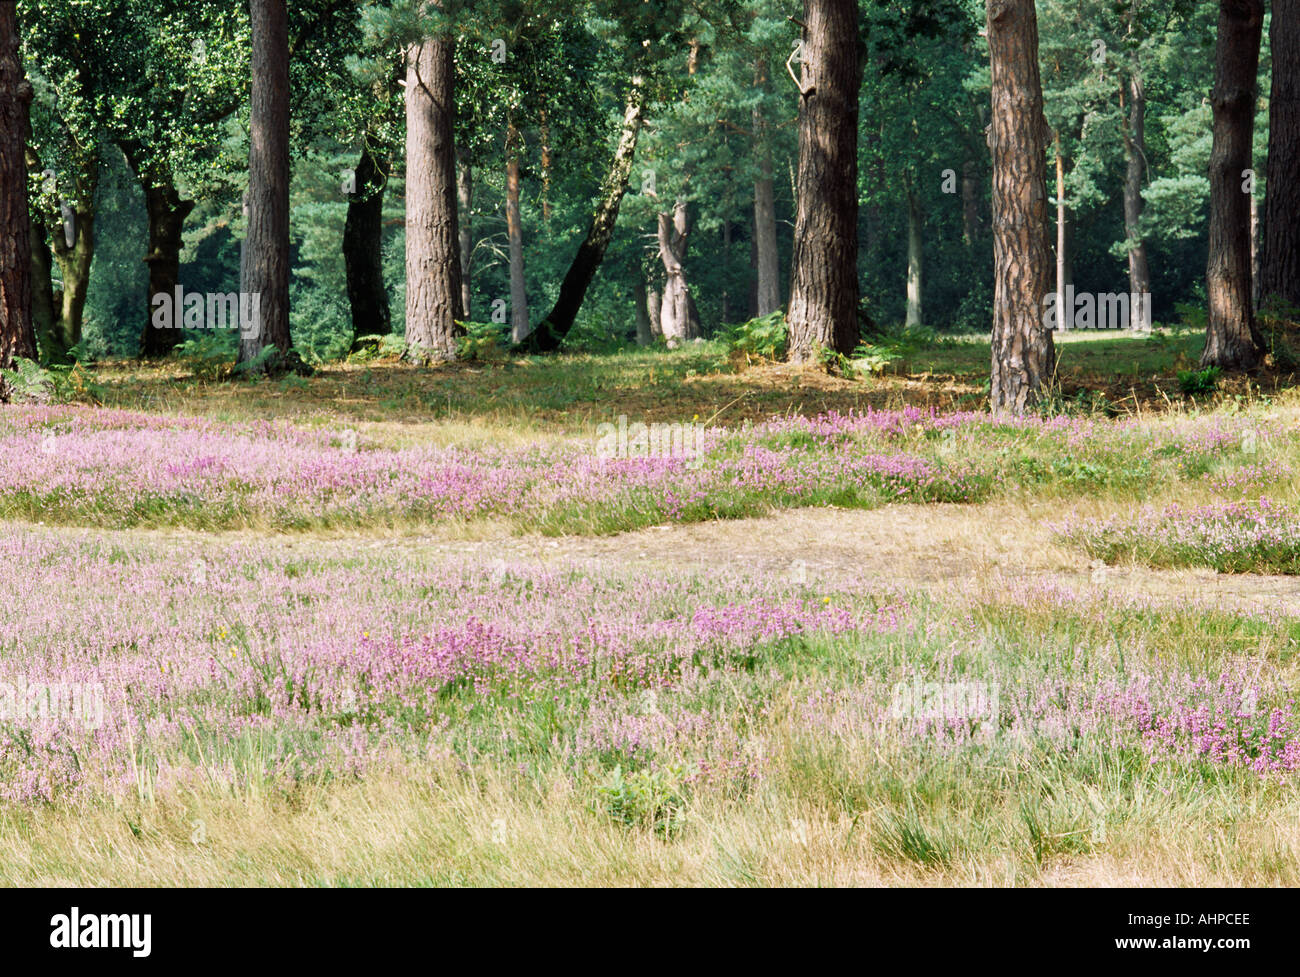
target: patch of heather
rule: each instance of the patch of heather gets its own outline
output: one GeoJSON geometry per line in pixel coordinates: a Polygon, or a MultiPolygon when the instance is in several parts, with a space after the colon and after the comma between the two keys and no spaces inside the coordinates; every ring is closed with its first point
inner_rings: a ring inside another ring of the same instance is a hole
{"type": "Polygon", "coordinates": [[[1229,417],[1185,418],[1173,422],[1072,417],[998,419],[972,412],[946,414],[911,408],[775,418],[760,424],[707,429],[701,457],[598,457],[594,438],[581,438],[544,448],[383,447],[334,432],[298,428],[286,423],[232,423],[80,407],[16,407],[0,415],[0,516],[94,526],[184,525],[197,528],[365,526],[498,517],[547,532],[613,531],[666,521],[689,521],[754,514],[776,508],[812,505],[870,507],[892,502],[970,502],[1021,486],[1052,482],[1075,488],[1148,486],[1153,479],[1191,479],[1282,443],[1278,424],[1229,417]]]}
{"type": "Polygon", "coordinates": [[[1292,479],[1295,473],[1291,466],[1282,461],[1274,459],[1254,464],[1247,464],[1214,473],[1207,478],[1209,486],[1216,495],[1232,498],[1255,495],[1260,496],[1280,483],[1292,479]]]}
{"type": "MultiPolygon", "coordinates": [[[[633,700],[647,690],[669,694],[687,689],[703,670],[714,678],[745,673],[759,651],[788,641],[887,632],[900,626],[907,608],[839,593],[813,596],[783,582],[723,572],[706,578],[615,577],[526,565],[465,566],[341,542],[293,551],[258,543],[206,544],[198,549],[159,541],[126,549],[108,537],[66,538],[18,530],[0,541],[0,559],[9,571],[0,582],[0,681],[12,688],[77,685],[102,689],[102,725],[90,725],[76,717],[34,714],[0,719],[0,797],[16,801],[50,800],[87,791],[116,793],[181,784],[193,767],[236,784],[255,775],[285,782],[358,773],[384,758],[451,749],[464,757],[483,747],[474,730],[498,713],[501,725],[525,727],[539,714],[552,713],[558,755],[577,761],[584,750],[609,749],[594,719],[589,736],[564,717],[607,695],[633,700]]],[[[713,764],[733,761],[740,742],[715,730],[708,707],[689,707],[704,718],[682,720],[696,745],[680,758],[713,764]]],[[[535,733],[508,735],[515,748],[535,733]]],[[[529,748],[552,750],[548,739],[529,748]]]]}
{"type": "Polygon", "coordinates": [[[1300,517],[1293,508],[1263,496],[1257,499],[1217,503],[1195,507],[1170,506],[1160,509],[1146,506],[1135,515],[1067,522],[1053,527],[1060,538],[1111,564],[1130,558],[1159,567],[1208,566],[1225,573],[1300,573],[1300,517]]]}
{"type": "Polygon", "coordinates": [[[1058,754],[1087,753],[1114,758],[1128,750],[1140,750],[1150,763],[1207,764],[1245,769],[1261,775],[1286,776],[1300,769],[1300,715],[1295,698],[1285,689],[1266,689],[1238,672],[1207,679],[1184,674],[1155,675],[1147,672],[1101,679],[1041,676],[1030,679],[1001,668],[979,676],[952,673],[941,668],[924,675],[900,675],[894,684],[876,678],[855,689],[824,686],[807,689],[796,701],[796,714],[804,731],[818,736],[872,741],[903,749],[948,752],[965,748],[1040,748],[1058,754]],[[995,706],[969,715],[958,710],[937,710],[917,716],[899,708],[898,684],[975,682],[997,691],[989,697],[995,706]]]}

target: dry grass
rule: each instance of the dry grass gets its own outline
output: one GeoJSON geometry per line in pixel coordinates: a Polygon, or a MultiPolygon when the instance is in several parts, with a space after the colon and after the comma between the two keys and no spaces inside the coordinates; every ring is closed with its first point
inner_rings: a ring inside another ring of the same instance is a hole
{"type": "MultiPolygon", "coordinates": [[[[852,812],[831,810],[808,796],[808,785],[794,792],[775,784],[742,803],[706,795],[691,806],[683,833],[668,843],[645,829],[628,829],[597,813],[569,779],[558,777],[539,785],[510,782],[483,770],[471,776],[427,765],[373,775],[364,782],[306,791],[291,801],[260,796],[192,796],[154,803],[6,812],[0,815],[0,884],[18,886],[354,886],[358,885],[633,886],[959,885],[964,886],[1235,886],[1300,884],[1300,797],[1262,788],[1244,795],[1209,789],[1202,796],[1162,792],[1161,784],[1145,785],[1136,797],[1114,797],[1106,786],[1091,791],[1100,808],[1080,852],[1051,854],[1041,861],[1031,844],[1012,793],[977,825],[960,809],[930,811],[926,816],[953,840],[952,858],[927,864],[896,850],[885,803],[852,812]],[[1107,803],[1129,812],[1121,818],[1105,815],[1107,803]]],[[[844,757],[845,767],[874,759],[860,755],[844,757]]]]}

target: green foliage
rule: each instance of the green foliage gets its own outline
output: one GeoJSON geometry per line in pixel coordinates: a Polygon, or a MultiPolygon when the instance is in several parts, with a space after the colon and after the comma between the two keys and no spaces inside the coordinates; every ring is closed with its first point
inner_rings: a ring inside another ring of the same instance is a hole
{"type": "Polygon", "coordinates": [[[50,363],[44,366],[37,362],[23,357],[15,357],[15,369],[5,377],[9,396],[16,400],[40,403],[82,400],[99,401],[103,390],[102,386],[96,383],[88,371],[90,360],[83,347],[79,345],[68,351],[71,362],[50,363]]]}
{"type": "Polygon", "coordinates": [[[395,334],[371,335],[359,337],[356,341],[354,350],[347,358],[349,362],[368,362],[384,360],[400,360],[406,353],[406,343],[403,337],[395,334]]]}
{"type": "Polygon", "coordinates": [[[1177,376],[1179,385],[1184,394],[1191,396],[1202,396],[1211,394],[1216,390],[1221,371],[1216,365],[1200,370],[1179,370],[1177,376]]]}
{"type": "Polygon", "coordinates": [[[653,770],[641,769],[625,774],[622,765],[617,765],[606,780],[596,788],[597,806],[616,821],[630,827],[649,827],[658,837],[668,840],[679,834],[686,821],[685,769],[679,764],[653,770]]]}
{"type": "Polygon", "coordinates": [[[779,360],[785,358],[788,338],[788,331],[784,310],[778,310],[768,315],[734,325],[726,331],[725,340],[729,349],[746,355],[768,360],[779,360]]]}
{"type": "Polygon", "coordinates": [[[466,331],[457,340],[458,355],[464,360],[479,361],[502,359],[509,346],[511,333],[509,324],[470,322],[457,322],[466,331]]]}
{"type": "Polygon", "coordinates": [[[238,334],[233,331],[208,331],[181,342],[175,349],[174,354],[196,379],[213,381],[229,379],[233,374],[238,351],[238,334]]]}
{"type": "Polygon", "coordinates": [[[936,346],[939,338],[935,329],[922,326],[897,326],[893,327],[878,327],[875,334],[870,337],[871,341],[862,343],[855,351],[851,361],[856,368],[866,370],[872,373],[879,373],[896,364],[901,366],[908,363],[921,353],[936,346]]]}

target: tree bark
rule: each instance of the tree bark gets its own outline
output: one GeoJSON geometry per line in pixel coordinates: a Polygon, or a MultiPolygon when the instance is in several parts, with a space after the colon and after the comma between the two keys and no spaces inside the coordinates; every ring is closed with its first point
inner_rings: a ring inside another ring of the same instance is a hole
{"type": "Polygon", "coordinates": [[[656,284],[647,283],[646,298],[646,308],[650,323],[650,328],[652,340],[663,336],[663,332],[661,320],[662,306],[662,294],[656,284]]]}
{"type": "Polygon", "coordinates": [[[1249,201],[1250,223],[1250,249],[1252,282],[1251,297],[1252,309],[1258,313],[1260,302],[1260,290],[1262,273],[1261,234],[1261,219],[1257,196],[1252,192],[1249,201]]]}
{"type": "MultiPolygon", "coordinates": [[[[762,317],[777,311],[781,306],[779,260],[774,193],[773,158],[765,120],[757,106],[752,114],[753,145],[758,164],[758,177],[754,184],[754,235],[757,269],[757,316],[762,317]]],[[[755,67],[756,85],[765,85],[767,80],[766,63],[760,59],[755,67]]]]}
{"type": "Polygon", "coordinates": [[[385,190],[391,167],[388,157],[367,144],[363,148],[355,173],[355,191],[350,195],[342,242],[354,343],[361,337],[369,335],[388,335],[391,331],[391,309],[383,274],[382,238],[383,234],[382,216],[385,190]]]}
{"type": "Polygon", "coordinates": [[[757,264],[757,313],[760,318],[776,311],[781,307],[780,270],[774,192],[773,168],[770,147],[765,147],[760,158],[760,175],[754,186],[755,198],[755,240],[757,264]]]}
{"type": "Polygon", "coordinates": [[[59,356],[81,342],[84,313],[95,246],[95,199],[99,173],[98,147],[93,147],[78,164],[72,200],[68,206],[71,214],[60,214],[51,236],[53,257],[58,265],[63,284],[53,335],[57,348],[50,351],[59,356]],[[66,235],[66,216],[71,217],[73,235],[70,247],[66,235]]]}
{"type": "Polygon", "coordinates": [[[912,184],[908,181],[905,188],[908,214],[907,289],[907,298],[905,326],[910,327],[920,327],[923,323],[923,215],[919,198],[912,184]]]}
{"type": "Polygon", "coordinates": [[[989,132],[993,171],[992,207],[994,236],[995,284],[990,400],[996,414],[1021,413],[1038,403],[1051,380],[1056,365],[1053,337],[1044,320],[1042,302],[1053,290],[1053,271],[1047,217],[1046,148],[1048,128],[1044,113],[1038,57],[1038,35],[1034,0],[987,0],[987,29],[990,54],[992,123],[989,132]]]}
{"type": "MultiPolygon", "coordinates": [[[[57,355],[62,349],[62,344],[56,330],[58,324],[52,280],[53,261],[49,246],[43,221],[34,215],[30,220],[30,232],[32,259],[32,310],[33,326],[39,350],[43,356],[57,355]]],[[[43,170],[38,156],[29,145],[26,151],[28,174],[38,174],[43,170]]]]}
{"type": "Polygon", "coordinates": [[[677,199],[673,212],[659,212],[658,217],[658,235],[659,253],[666,275],[661,308],[660,323],[662,332],[670,347],[700,337],[700,325],[685,277],[684,260],[689,232],[687,205],[683,199],[677,199]]]}
{"type": "Polygon", "coordinates": [[[170,353],[181,340],[181,331],[177,329],[161,329],[154,326],[152,319],[152,297],[158,295],[173,295],[179,280],[180,253],[183,245],[183,230],[185,219],[195,206],[195,201],[182,199],[174,184],[171,173],[164,167],[149,162],[145,149],[139,143],[124,141],[119,144],[141,187],[145,199],[149,238],[149,250],[144,259],[149,271],[148,291],[145,297],[145,312],[140,344],[140,357],[145,358],[161,357],[170,353]]]}
{"type": "Polygon", "coordinates": [[[1209,310],[1206,343],[1200,365],[1245,370],[1257,366],[1265,347],[1255,322],[1252,301],[1249,196],[1243,190],[1244,171],[1251,168],[1253,125],[1256,96],[1256,82],[1263,18],[1263,0],[1221,0],[1215,58],[1215,81],[1211,99],[1213,111],[1213,140],[1209,171],[1211,189],[1207,275],[1209,310]]]}
{"type": "Polygon", "coordinates": [[[962,202],[963,242],[968,248],[974,244],[980,232],[979,201],[977,175],[977,163],[973,160],[968,159],[963,162],[961,186],[962,202]]]}
{"type": "Polygon", "coordinates": [[[652,344],[654,337],[648,307],[648,293],[645,281],[638,276],[634,284],[634,310],[636,326],[636,341],[638,345],[643,347],[652,344]]]}
{"type": "Polygon", "coordinates": [[[473,191],[473,168],[468,149],[457,145],[456,150],[457,162],[458,239],[461,268],[461,302],[464,319],[470,321],[472,303],[473,223],[472,219],[473,191]]]}
{"type": "Polygon", "coordinates": [[[520,206],[520,164],[519,159],[521,136],[511,117],[507,122],[506,149],[507,166],[506,179],[506,216],[509,257],[509,269],[511,304],[512,343],[521,343],[530,332],[524,264],[522,224],[520,206]]]}
{"type": "Polygon", "coordinates": [[[799,364],[817,360],[824,348],[839,354],[850,355],[859,343],[857,256],[857,144],[859,91],[863,77],[857,0],[805,0],[800,82],[798,191],[788,332],[788,359],[799,364]]]}
{"type": "Polygon", "coordinates": [[[1262,302],[1276,295],[1292,307],[1300,308],[1300,0],[1273,0],[1270,34],[1272,65],[1272,78],[1266,196],[1264,204],[1260,292],[1262,302]]]}
{"type": "Polygon", "coordinates": [[[550,313],[527,338],[526,345],[530,352],[551,352],[556,351],[573,326],[587,290],[601,263],[614,231],[622,199],[626,192],[636,147],[644,117],[644,79],[636,76],[628,93],[619,141],[586,237],[577,252],[561,285],[558,297],[550,313]]]}
{"type": "Polygon", "coordinates": [[[291,349],[289,302],[290,275],[289,158],[289,54],[287,0],[250,0],[252,50],[249,176],[246,278],[240,289],[256,299],[252,299],[256,324],[241,323],[240,362],[249,363],[266,347],[275,347],[283,361],[291,349]]]}
{"type": "Polygon", "coordinates": [[[1130,329],[1145,332],[1152,328],[1148,316],[1149,306],[1143,298],[1150,290],[1150,279],[1146,246],[1143,238],[1140,220],[1145,204],[1141,193],[1145,161],[1145,87],[1138,54],[1135,50],[1131,57],[1129,80],[1129,118],[1124,134],[1124,145],[1126,160],[1126,172],[1123,201],[1126,237],[1130,244],[1128,253],[1130,281],[1130,329]]]}
{"type": "Polygon", "coordinates": [[[1056,229],[1057,233],[1055,254],[1057,329],[1069,329],[1070,313],[1065,306],[1069,276],[1068,265],[1069,225],[1065,181],[1065,162],[1062,152],[1060,133],[1054,136],[1057,205],[1056,210],[1056,229]]]}
{"type": "MultiPolygon", "coordinates": [[[[15,4],[0,2],[0,370],[11,369],[15,357],[36,358],[37,352],[32,318],[30,218],[27,187],[26,142],[29,134],[30,112],[33,91],[21,64],[15,4]]],[[[0,376],[0,403],[8,399],[7,383],[0,376]]]]}
{"type": "Polygon", "coordinates": [[[456,338],[462,331],[457,322],[463,319],[454,137],[454,42],[448,38],[435,38],[411,46],[407,51],[406,232],[406,339],[414,357],[419,360],[453,360],[457,357],[456,338]]]}

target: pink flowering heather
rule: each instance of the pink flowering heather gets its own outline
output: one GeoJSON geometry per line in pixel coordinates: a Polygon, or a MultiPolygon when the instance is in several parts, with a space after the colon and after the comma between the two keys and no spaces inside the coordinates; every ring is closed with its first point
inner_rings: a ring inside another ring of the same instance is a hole
{"type": "Polygon", "coordinates": [[[1258,500],[1221,503],[1191,508],[1172,506],[1159,510],[1146,506],[1135,516],[1120,516],[1105,520],[1089,519],[1056,526],[1061,538],[1110,563],[1130,557],[1158,566],[1206,566],[1228,573],[1300,573],[1300,518],[1293,509],[1262,496],[1258,500]]]}
{"type": "Polygon", "coordinates": [[[15,801],[48,800],[87,791],[165,790],[201,774],[237,783],[256,774],[283,781],[358,773],[387,758],[451,751],[464,756],[490,751],[532,755],[527,724],[546,710],[575,717],[556,725],[548,752],[576,763],[582,752],[670,745],[693,764],[731,762],[740,746],[735,733],[717,729],[706,708],[685,702],[705,676],[745,675],[761,649],[795,639],[826,640],[895,630],[905,609],[835,594],[814,598],[780,579],[756,580],[727,571],[708,578],[592,575],[575,568],[428,564],[411,554],[387,552],[388,544],[314,543],[295,558],[292,548],[250,543],[211,543],[195,547],[160,541],[123,549],[121,538],[12,531],[0,541],[0,559],[10,571],[0,582],[0,683],[33,687],[78,683],[103,689],[102,725],[32,711],[0,716],[0,797],[15,801]],[[641,733],[629,716],[647,690],[680,712],[670,737],[651,720],[641,733]],[[612,696],[623,702],[624,718],[595,712],[584,726],[585,705],[612,696]]]}
{"type": "Polygon", "coordinates": [[[42,522],[117,527],[179,524],[196,528],[364,526],[502,517],[541,531],[613,531],[662,522],[724,518],[801,505],[874,506],[890,502],[970,502],[984,498],[997,487],[1054,478],[1085,484],[1145,484],[1162,470],[1168,478],[1198,477],[1249,439],[1255,451],[1271,443],[1277,432],[1232,420],[1190,421],[1159,425],[1137,420],[1108,422],[1082,418],[993,419],[973,412],[946,414],[912,408],[777,418],[761,424],[708,430],[702,457],[598,457],[594,439],[579,438],[547,448],[505,449],[420,446],[398,449],[348,441],[341,433],[302,429],[286,423],[230,423],[78,407],[21,407],[0,414],[0,514],[42,522]]]}
{"type": "MultiPolygon", "coordinates": [[[[1295,699],[1284,690],[1270,692],[1236,675],[1225,673],[1213,681],[1184,674],[1158,678],[1145,672],[1125,679],[1086,680],[1067,677],[1028,679],[996,672],[985,683],[996,687],[996,714],[897,716],[891,708],[891,686],[875,679],[858,689],[814,688],[805,693],[799,703],[800,722],[809,732],[844,739],[884,740],[929,751],[969,748],[1039,748],[1058,753],[1090,752],[1113,759],[1127,750],[1140,750],[1150,763],[1199,763],[1240,768],[1260,775],[1289,776],[1300,768],[1300,713],[1295,699]]],[[[955,676],[941,672],[924,677],[927,682],[952,681],[955,676]]]]}

